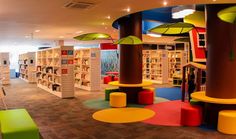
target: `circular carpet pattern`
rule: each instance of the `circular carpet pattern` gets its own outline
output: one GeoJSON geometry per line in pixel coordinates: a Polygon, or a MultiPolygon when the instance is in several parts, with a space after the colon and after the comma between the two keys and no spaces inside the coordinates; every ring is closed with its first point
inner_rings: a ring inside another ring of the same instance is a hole
{"type": "Polygon", "coordinates": [[[109,108],[111,109],[107,109],[101,110],[99,111],[94,113],[92,117],[96,120],[103,122],[110,123],[129,123],[142,121],[150,118],[154,116],[155,114],[155,112],[151,110],[143,108],[109,108]]]}
{"type": "MultiPolygon", "coordinates": [[[[93,99],[87,100],[83,102],[83,105],[89,108],[96,109],[103,109],[110,108],[109,101],[106,101],[102,98],[98,98],[100,99],[93,99]]],[[[164,98],[158,97],[156,97],[155,100],[154,104],[155,102],[155,104],[168,101],[170,100],[164,98]]],[[[142,108],[146,106],[145,105],[133,104],[127,104],[127,107],[138,107],[142,108]]]]}
{"type": "Polygon", "coordinates": [[[179,100],[174,100],[176,101],[170,101],[157,104],[146,106],[145,108],[152,110],[156,112],[157,112],[157,114],[151,118],[147,120],[144,121],[144,123],[146,123],[154,125],[174,126],[181,126],[180,120],[181,118],[181,107],[183,104],[184,103],[179,100]]]}

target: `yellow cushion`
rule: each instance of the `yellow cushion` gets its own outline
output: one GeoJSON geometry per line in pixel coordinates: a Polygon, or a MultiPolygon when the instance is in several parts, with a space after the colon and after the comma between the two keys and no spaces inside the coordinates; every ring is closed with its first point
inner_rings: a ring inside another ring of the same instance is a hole
{"type": "Polygon", "coordinates": [[[219,112],[218,123],[218,131],[226,134],[236,134],[236,110],[223,110],[219,112]]]}
{"type": "Polygon", "coordinates": [[[122,107],[126,107],[126,94],[122,92],[114,92],[110,94],[110,106],[113,107],[121,108],[122,107]]]}

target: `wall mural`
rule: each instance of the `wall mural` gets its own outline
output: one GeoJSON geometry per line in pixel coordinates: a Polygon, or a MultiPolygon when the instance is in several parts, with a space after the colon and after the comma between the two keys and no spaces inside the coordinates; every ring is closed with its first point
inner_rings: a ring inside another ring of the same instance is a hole
{"type": "Polygon", "coordinates": [[[105,76],[106,72],[111,71],[118,71],[119,69],[119,60],[118,51],[114,50],[102,50],[101,53],[101,71],[103,76],[104,74],[105,76]]]}

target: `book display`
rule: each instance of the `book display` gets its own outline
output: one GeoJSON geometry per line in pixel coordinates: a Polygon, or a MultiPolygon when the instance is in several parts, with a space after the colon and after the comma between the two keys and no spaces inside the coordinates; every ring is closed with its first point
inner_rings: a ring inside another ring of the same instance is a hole
{"type": "Polygon", "coordinates": [[[1,52],[0,55],[0,72],[1,84],[4,85],[10,84],[10,66],[9,57],[9,53],[7,52],[1,52]]]}
{"type": "Polygon", "coordinates": [[[73,65],[74,57],[74,50],[73,46],[58,46],[60,47],[51,48],[40,50],[37,53],[37,86],[61,98],[69,98],[74,97],[74,63],[73,65]]]}
{"type": "Polygon", "coordinates": [[[74,63],[75,84],[75,87],[86,90],[91,91],[96,91],[100,90],[101,76],[101,70],[100,49],[98,48],[89,48],[85,49],[81,49],[75,50],[74,63]]]}

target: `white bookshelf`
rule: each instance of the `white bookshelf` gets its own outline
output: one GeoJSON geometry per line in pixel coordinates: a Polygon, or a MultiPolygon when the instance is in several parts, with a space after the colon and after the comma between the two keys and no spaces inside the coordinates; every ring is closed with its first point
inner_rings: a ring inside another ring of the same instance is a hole
{"type": "Polygon", "coordinates": [[[101,75],[100,50],[99,48],[87,48],[85,49],[79,49],[75,50],[74,61],[74,65],[75,83],[75,87],[86,90],[91,91],[96,91],[100,90],[101,79],[101,75]]]}
{"type": "Polygon", "coordinates": [[[9,53],[7,52],[1,52],[0,55],[0,72],[1,84],[4,85],[10,84],[10,68],[9,53]]]}
{"type": "Polygon", "coordinates": [[[177,50],[173,51],[168,51],[168,70],[169,76],[168,74],[169,81],[173,82],[173,85],[176,86],[180,86],[182,82],[181,83],[182,75],[182,68],[186,63],[187,65],[187,58],[188,60],[187,52],[182,50],[177,50]]]}
{"type": "Polygon", "coordinates": [[[32,83],[36,83],[36,53],[34,52],[26,52],[28,53],[20,54],[19,57],[19,65],[20,79],[21,79],[27,82],[32,83]]]}
{"type": "Polygon", "coordinates": [[[74,97],[74,63],[73,65],[74,57],[74,47],[72,46],[61,46],[57,47],[40,50],[37,53],[37,85],[38,87],[47,91],[61,98],[69,98],[74,97]]]}
{"type": "Polygon", "coordinates": [[[143,50],[143,79],[145,80],[149,80],[153,82],[153,83],[157,83],[161,84],[168,83],[168,51],[166,50],[143,50]]]}

